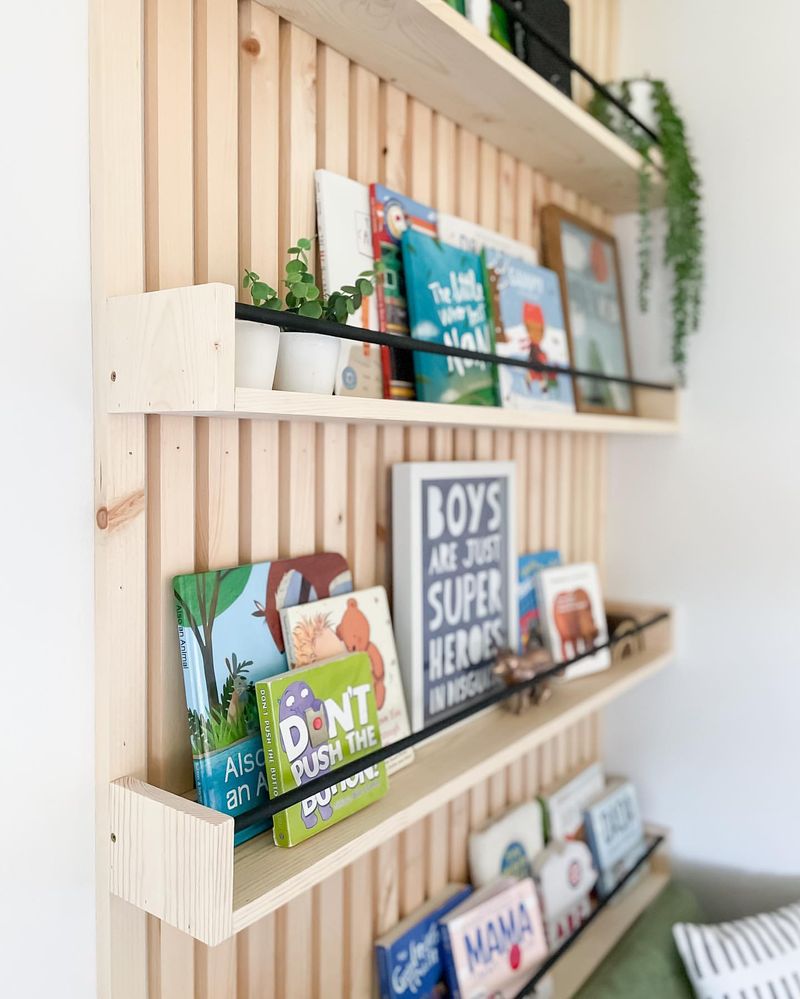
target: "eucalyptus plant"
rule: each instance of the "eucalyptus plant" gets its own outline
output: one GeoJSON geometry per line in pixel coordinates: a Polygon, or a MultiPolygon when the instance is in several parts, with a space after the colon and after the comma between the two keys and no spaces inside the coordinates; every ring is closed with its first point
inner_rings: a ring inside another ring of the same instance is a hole
{"type": "Polygon", "coordinates": [[[362,271],[351,285],[345,285],[327,296],[323,295],[309,266],[309,254],[313,242],[307,238],[300,238],[296,244],[288,248],[283,283],[287,291],[283,300],[278,291],[262,280],[258,274],[245,268],[242,285],[245,289],[249,288],[253,305],[316,319],[323,319],[343,324],[361,305],[363,300],[374,293],[383,265],[379,262],[371,269],[362,271]]]}
{"type": "MultiPolygon", "coordinates": [[[[632,145],[642,155],[642,166],[639,173],[639,302],[641,310],[647,312],[651,279],[652,240],[651,200],[653,171],[661,169],[665,183],[666,232],[664,246],[664,259],[672,273],[673,283],[671,300],[673,323],[672,356],[681,380],[685,381],[687,357],[687,339],[699,326],[704,274],[704,243],[701,182],[687,136],[685,124],[664,81],[649,81],[655,129],[659,138],[658,144],[632,121],[618,112],[601,93],[596,92],[589,106],[591,113],[632,145]],[[660,152],[660,163],[653,155],[654,148],[660,152]]],[[[631,103],[631,81],[623,81],[618,88],[621,100],[628,107],[631,103]]]]}

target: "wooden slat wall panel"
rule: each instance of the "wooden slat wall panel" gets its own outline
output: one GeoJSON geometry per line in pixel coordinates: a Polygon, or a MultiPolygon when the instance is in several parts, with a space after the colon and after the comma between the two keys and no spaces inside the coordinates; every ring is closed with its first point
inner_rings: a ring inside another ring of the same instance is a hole
{"type": "MultiPolygon", "coordinates": [[[[602,226],[611,222],[603,212],[326,47],[253,0],[145,1],[143,165],[142,270],[137,281],[133,260],[107,287],[116,293],[213,279],[237,283],[244,265],[275,281],[289,242],[314,231],[313,169],[319,165],[367,182],[376,180],[538,246],[540,208],[552,199],[602,226]]],[[[327,424],[155,417],[115,420],[114,448],[134,463],[119,475],[119,484],[148,480],[145,514],[129,537],[143,568],[147,527],[147,714],[130,745],[147,746],[148,777],[162,786],[182,792],[192,783],[181,678],[177,664],[169,580],[176,572],[328,549],[347,553],[358,586],[391,582],[390,468],[399,460],[511,459],[517,464],[519,551],[560,545],[566,557],[602,560],[605,510],[605,444],[601,436],[327,424]]],[[[593,716],[511,765],[227,943],[212,949],[116,903],[110,924],[115,943],[110,969],[114,997],[254,999],[258,996],[368,996],[373,983],[372,940],[448,881],[467,878],[467,832],[599,752],[599,720],[593,716]],[[135,943],[134,974],[120,952],[135,943]]],[[[580,44],[600,15],[579,1],[574,22],[580,44]]],[[[137,772],[135,747],[112,765],[113,776],[137,772]]],[[[145,641],[144,613],[137,615],[140,643],[145,641]]],[[[616,0],[601,0],[604,11],[616,9],[616,0]]]]}

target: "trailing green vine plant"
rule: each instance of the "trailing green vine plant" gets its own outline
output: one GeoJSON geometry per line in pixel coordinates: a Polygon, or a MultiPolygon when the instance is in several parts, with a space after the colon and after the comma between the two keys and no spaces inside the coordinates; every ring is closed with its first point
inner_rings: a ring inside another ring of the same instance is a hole
{"type": "MultiPolygon", "coordinates": [[[[684,122],[673,101],[664,81],[649,81],[655,129],[659,137],[660,165],[652,155],[656,144],[638,126],[612,106],[602,94],[596,92],[589,106],[590,113],[631,144],[642,155],[642,166],[639,173],[639,234],[638,253],[639,275],[639,304],[642,311],[647,311],[652,271],[652,236],[651,199],[654,170],[663,170],[665,184],[666,232],[664,246],[664,259],[672,274],[673,281],[671,302],[673,322],[672,356],[681,380],[685,381],[688,337],[699,327],[704,274],[703,250],[704,246],[701,183],[689,144],[684,122]]],[[[623,81],[618,88],[620,98],[627,107],[631,104],[631,81],[623,81]]]]}
{"type": "Polygon", "coordinates": [[[281,298],[279,292],[261,279],[257,273],[245,268],[242,284],[245,289],[249,288],[253,304],[259,307],[282,311],[310,318],[328,320],[342,324],[361,307],[362,301],[374,293],[383,265],[378,261],[372,269],[362,271],[351,285],[345,285],[327,296],[323,295],[309,266],[309,254],[313,242],[307,238],[300,238],[296,244],[288,248],[283,282],[286,289],[285,298],[281,298]]]}

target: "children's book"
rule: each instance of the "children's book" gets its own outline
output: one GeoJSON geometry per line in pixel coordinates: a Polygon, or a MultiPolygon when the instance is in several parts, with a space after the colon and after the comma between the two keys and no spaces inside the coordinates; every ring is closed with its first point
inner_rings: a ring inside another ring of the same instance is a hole
{"type": "Polygon", "coordinates": [[[533,872],[539,895],[548,943],[551,948],[556,948],[584,922],[591,912],[590,893],[597,879],[590,851],[583,841],[556,841],[551,842],[538,856],[533,863],[533,872]]]}
{"type": "Polygon", "coordinates": [[[539,799],[544,809],[546,839],[572,839],[584,837],[584,811],[588,804],[602,793],[605,786],[605,776],[603,768],[599,762],[594,762],[558,787],[541,793],[539,799]]]}
{"type": "Polygon", "coordinates": [[[439,921],[472,894],[471,887],[459,884],[449,884],[376,941],[376,955],[381,999],[425,999],[440,995],[443,988],[444,971],[441,959],[439,932],[439,921]]]}
{"type": "Polygon", "coordinates": [[[490,672],[499,648],[517,647],[515,471],[514,462],[424,462],[394,464],[392,471],[393,571],[393,607],[397,648],[414,732],[483,698],[497,681],[490,672]]]}
{"type": "Polygon", "coordinates": [[[438,234],[441,241],[450,245],[469,252],[479,254],[485,249],[490,248],[517,258],[535,266],[538,262],[538,255],[535,248],[471,221],[446,213],[440,213],[438,217],[438,234]]]}
{"type": "MultiPolygon", "coordinates": [[[[402,237],[403,260],[407,283],[408,304],[412,336],[416,339],[491,354],[494,346],[482,276],[481,260],[478,255],[449,245],[413,230],[408,230],[402,237]]],[[[493,406],[496,402],[495,376],[491,362],[418,352],[414,359],[417,397],[423,401],[493,406]]]]}
{"type": "MultiPolygon", "coordinates": [[[[365,653],[356,653],[340,659],[318,664],[260,681],[255,686],[270,798],[276,797],[380,748],[380,735],[369,656],[365,653]]],[[[276,814],[274,818],[273,834],[276,845],[284,847],[294,846],[381,798],[387,790],[385,765],[380,762],[276,814]]]]}
{"type": "MultiPolygon", "coordinates": [[[[173,581],[181,664],[183,672],[196,786],[199,803],[235,817],[267,802],[267,787],[254,688],[254,682],[288,669],[279,617],[282,607],[352,590],[352,579],[346,560],[336,553],[327,553],[177,576],[173,581]]],[[[267,820],[235,835],[237,845],[269,827],[267,820]]]]}
{"type": "MultiPolygon", "coordinates": [[[[579,655],[592,652],[595,647],[607,643],[608,633],[597,568],[593,563],[583,563],[544,569],[539,572],[537,579],[537,594],[544,635],[555,663],[563,663],[579,655]]],[[[564,679],[573,679],[608,668],[611,663],[610,650],[606,647],[575,662],[564,671],[564,679]]]]}
{"type": "Polygon", "coordinates": [[[532,633],[544,643],[541,627],[536,588],[536,578],[541,569],[561,564],[560,551],[552,549],[518,556],[518,593],[520,626],[519,630],[521,652],[525,647],[527,638],[532,633]]]}
{"type": "Polygon", "coordinates": [[[542,815],[542,806],[537,800],[516,806],[498,819],[491,820],[483,828],[470,833],[468,844],[470,879],[477,889],[502,876],[526,877],[531,875],[531,863],[544,846],[542,815]]]}
{"type": "MultiPolygon", "coordinates": [[[[381,585],[352,593],[285,609],[281,614],[282,625],[290,669],[359,651],[366,652],[370,659],[382,744],[389,745],[410,734],[410,728],[386,591],[381,585]]],[[[410,748],[386,760],[387,772],[392,773],[413,761],[414,751],[410,748]]]]}
{"type": "MultiPolygon", "coordinates": [[[[482,252],[490,314],[496,351],[499,356],[569,367],[570,356],[562,309],[559,280],[555,273],[492,247],[488,247],[482,252]]],[[[508,408],[574,410],[573,385],[571,375],[498,365],[501,404],[508,408]]]]}
{"type": "Polygon", "coordinates": [[[547,956],[547,946],[539,904],[533,880],[529,877],[521,879],[501,878],[474,894],[440,921],[442,951],[448,985],[453,999],[477,999],[488,996],[513,999],[529,979],[534,969],[547,956]]]}
{"type": "MultiPolygon", "coordinates": [[[[406,294],[406,284],[401,244],[403,234],[408,230],[434,237],[437,233],[437,215],[433,209],[414,200],[391,190],[380,184],[371,184],[370,189],[373,253],[375,261],[381,261],[384,268],[376,293],[381,331],[407,336],[410,332],[406,294]]],[[[385,398],[414,398],[414,360],[410,351],[382,348],[385,398]]]]}
{"type": "Polygon", "coordinates": [[[584,818],[587,841],[600,875],[600,891],[605,893],[611,890],[625,874],[634,867],[645,848],[645,834],[635,789],[630,781],[616,778],[586,808],[584,818]]]}
{"type": "MultiPolygon", "coordinates": [[[[316,170],[315,176],[320,259],[323,289],[326,296],[345,285],[353,285],[361,273],[374,267],[370,214],[369,190],[367,186],[327,170],[316,170]]],[[[383,375],[380,349],[377,345],[341,339],[334,394],[378,398],[383,398],[383,375]]],[[[362,305],[348,319],[348,324],[371,329],[378,329],[377,303],[374,295],[362,299],[362,305]]]]}

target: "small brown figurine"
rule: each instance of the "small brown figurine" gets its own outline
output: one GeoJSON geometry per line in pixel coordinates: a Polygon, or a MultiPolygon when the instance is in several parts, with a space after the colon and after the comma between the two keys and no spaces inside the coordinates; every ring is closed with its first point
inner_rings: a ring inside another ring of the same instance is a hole
{"type": "MultiPolygon", "coordinates": [[[[510,687],[532,679],[537,675],[552,668],[553,661],[535,629],[531,629],[525,640],[525,652],[516,653],[510,649],[499,649],[492,671],[493,675],[501,679],[510,687]]],[[[509,697],[503,703],[507,710],[519,714],[527,707],[533,704],[542,704],[548,700],[552,693],[548,682],[541,682],[528,687],[509,697]]]]}
{"type": "Polygon", "coordinates": [[[607,627],[611,643],[612,662],[620,662],[633,655],[644,650],[645,646],[645,638],[643,632],[636,631],[639,625],[638,621],[634,616],[621,614],[615,615],[607,613],[607,627]]]}

